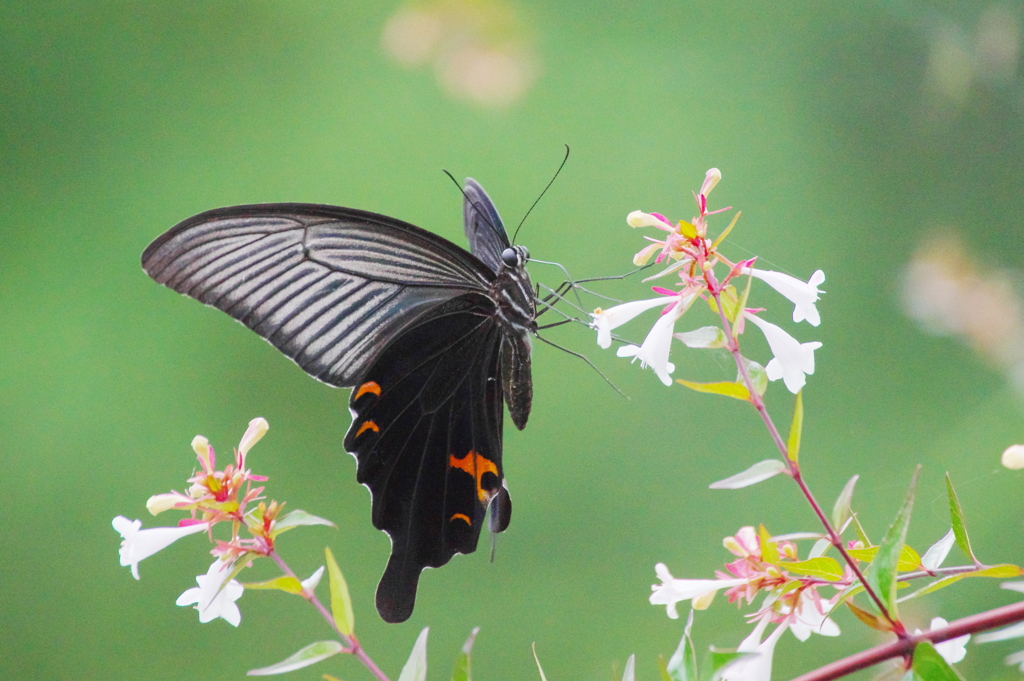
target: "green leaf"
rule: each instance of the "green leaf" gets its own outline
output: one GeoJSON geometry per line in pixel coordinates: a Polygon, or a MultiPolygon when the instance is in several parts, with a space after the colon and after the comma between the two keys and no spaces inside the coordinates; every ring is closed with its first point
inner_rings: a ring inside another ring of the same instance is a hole
{"type": "Polygon", "coordinates": [[[308,645],[283,661],[267,667],[249,670],[246,675],[253,676],[275,675],[292,671],[306,667],[344,651],[344,647],[340,642],[332,640],[325,640],[308,645]]]}
{"type": "Polygon", "coordinates": [[[665,669],[669,681],[698,681],[695,649],[692,641],[691,632],[694,616],[693,610],[691,608],[683,636],[677,649],[668,662],[665,669]]]}
{"type": "Polygon", "coordinates": [[[480,629],[479,627],[475,627],[471,632],[464,644],[456,661],[452,676],[452,681],[471,681],[470,668],[470,655],[476,637],[480,629]]]}
{"type": "Polygon", "coordinates": [[[912,670],[915,675],[923,681],[964,681],[962,676],[951,667],[942,657],[930,641],[921,641],[915,646],[913,655],[912,670]]]}
{"type": "Polygon", "coordinates": [[[854,615],[865,624],[871,628],[888,633],[892,631],[891,625],[882,617],[866,611],[853,604],[852,601],[848,600],[844,602],[854,615]]]}
{"type": "Polygon", "coordinates": [[[727,382],[701,383],[693,382],[682,379],[676,379],[676,382],[681,384],[697,392],[704,393],[717,394],[745,401],[750,401],[750,394],[746,386],[738,382],[727,382]]]}
{"type": "Polygon", "coordinates": [[[795,404],[794,413],[788,440],[787,451],[788,458],[795,463],[798,461],[804,414],[802,399],[802,388],[797,394],[795,404]]]}
{"type": "Polygon", "coordinates": [[[427,669],[427,639],[429,627],[425,627],[419,635],[415,643],[408,659],[401,672],[398,681],[426,681],[427,669]]]}
{"type": "Polygon", "coordinates": [[[894,521],[879,547],[874,560],[864,572],[865,579],[882,603],[886,610],[890,619],[894,620],[898,618],[896,602],[898,567],[899,560],[902,553],[913,507],[916,484],[920,466],[914,471],[908,490],[894,521]]]}
{"type": "Polygon", "coordinates": [[[283,576],[277,578],[261,582],[249,583],[243,583],[244,588],[258,590],[258,589],[279,590],[292,594],[302,595],[302,586],[300,580],[294,577],[287,576],[283,576]]]}
{"type": "Polygon", "coordinates": [[[729,650],[721,650],[711,647],[707,661],[704,666],[707,671],[711,674],[709,681],[720,681],[725,670],[730,666],[744,659],[760,655],[760,653],[748,652],[741,652],[729,650]]]}
{"type": "Polygon", "coordinates": [[[873,545],[860,523],[857,514],[851,512],[851,517],[855,531],[860,541],[866,546],[870,546],[873,545]]]}
{"type": "Polygon", "coordinates": [[[920,554],[909,545],[904,545],[900,557],[898,565],[898,569],[907,571],[920,569],[922,566],[922,560],[920,554]]]}
{"type": "MultiPolygon", "coordinates": [[[[765,368],[760,364],[746,357],[741,356],[741,360],[747,371],[754,391],[758,395],[763,396],[767,389],[769,381],[765,368]]],[[[737,382],[742,382],[742,373],[738,372],[737,382]]]]}
{"type": "Polygon", "coordinates": [[[277,519],[274,524],[274,528],[271,534],[274,537],[289,529],[299,526],[308,525],[324,525],[332,527],[337,527],[331,522],[323,518],[308,513],[300,509],[296,509],[277,519]]]}
{"type": "MultiPolygon", "coordinates": [[[[733,228],[742,212],[738,210],[730,224],[714,241],[711,250],[714,250],[727,236],[733,228]]],[[[680,225],[682,228],[682,221],[680,225]]]]}
{"type": "Polygon", "coordinates": [[[667,668],[667,662],[663,654],[659,654],[658,659],[658,663],[659,675],[662,681],[674,681],[671,677],[667,668]]]}
{"type": "Polygon", "coordinates": [[[798,562],[789,563],[787,562],[779,563],[779,567],[791,573],[823,579],[830,581],[836,581],[843,578],[843,568],[834,558],[822,556],[820,557],[798,562]]]}
{"type": "Polygon", "coordinates": [[[856,482],[858,481],[860,475],[854,475],[846,484],[840,493],[835,502],[832,513],[832,522],[834,527],[837,531],[845,525],[852,515],[851,510],[852,498],[856,482]]]}
{"type": "Polygon", "coordinates": [[[952,527],[958,545],[965,555],[978,565],[979,563],[972,550],[966,528],[963,512],[949,475],[947,471],[946,478],[946,483],[951,515],[952,527]]]}
{"type": "Polygon", "coordinates": [[[899,599],[902,602],[935,592],[966,578],[977,577],[984,577],[1001,579],[1016,578],[1024,575],[1024,569],[1012,564],[1001,564],[976,571],[947,576],[899,599]]]}
{"type": "Polygon", "coordinates": [[[768,459],[756,463],[744,471],[725,479],[717,481],[709,485],[709,489],[739,489],[756,484],[788,470],[785,463],[776,459],[768,459]]]}
{"type": "Polygon", "coordinates": [[[547,681],[536,652],[536,646],[533,642],[532,647],[533,653],[538,669],[541,681],[547,681]]]}
{"type": "Polygon", "coordinates": [[[771,540],[771,536],[763,524],[759,525],[759,532],[760,546],[762,554],[762,561],[773,565],[779,561],[779,555],[776,543],[771,540]]]}
{"type": "Polygon", "coordinates": [[[346,581],[329,548],[325,548],[325,553],[330,585],[331,608],[335,624],[339,631],[346,636],[351,636],[354,632],[354,616],[352,603],[346,581]]]}

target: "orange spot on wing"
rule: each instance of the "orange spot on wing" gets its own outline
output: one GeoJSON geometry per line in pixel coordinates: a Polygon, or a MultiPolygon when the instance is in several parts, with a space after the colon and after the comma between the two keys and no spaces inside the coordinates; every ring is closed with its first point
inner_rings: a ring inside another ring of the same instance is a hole
{"type": "Polygon", "coordinates": [[[357,390],[352,400],[358,400],[363,395],[367,393],[371,393],[379,397],[381,393],[381,387],[377,382],[370,381],[361,385],[357,390]]]}
{"type": "Polygon", "coordinates": [[[470,518],[466,515],[461,513],[457,513],[452,515],[450,519],[452,521],[457,520],[455,519],[460,519],[464,520],[467,524],[472,525],[470,518]]]}
{"type": "Polygon", "coordinates": [[[482,503],[487,504],[495,492],[482,488],[481,481],[484,474],[488,472],[498,476],[498,469],[494,462],[479,454],[472,449],[465,457],[458,458],[450,454],[449,467],[461,470],[474,477],[479,499],[482,503]]]}
{"type": "Polygon", "coordinates": [[[371,430],[375,432],[379,432],[379,428],[375,422],[367,420],[360,426],[356,433],[356,437],[358,437],[366,431],[371,430]]]}

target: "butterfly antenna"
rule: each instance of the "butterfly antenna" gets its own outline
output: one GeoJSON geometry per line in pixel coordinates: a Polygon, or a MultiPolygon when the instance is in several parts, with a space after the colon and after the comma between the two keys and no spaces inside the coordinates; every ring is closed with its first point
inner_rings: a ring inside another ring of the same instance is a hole
{"type": "Polygon", "coordinates": [[[537,338],[551,346],[563,351],[584,361],[611,387],[624,398],[629,399],[629,397],[623,392],[595,365],[584,355],[570,350],[551,341],[537,334],[536,335],[537,338]]]}
{"type": "Polygon", "coordinates": [[[570,151],[569,147],[566,143],[565,147],[566,151],[563,160],[553,176],[547,185],[523,217],[516,229],[513,235],[512,242],[514,244],[519,231],[526,219],[553,183],[560,173],[568,159],[570,151]]]}

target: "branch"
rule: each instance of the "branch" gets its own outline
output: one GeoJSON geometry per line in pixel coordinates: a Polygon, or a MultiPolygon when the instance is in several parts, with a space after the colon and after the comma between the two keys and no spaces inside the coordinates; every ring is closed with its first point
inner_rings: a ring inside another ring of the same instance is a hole
{"type": "Polygon", "coordinates": [[[1015,623],[1024,620],[1024,601],[956,620],[943,628],[916,635],[912,635],[862,652],[826,665],[806,674],[797,677],[794,681],[830,681],[893,658],[911,656],[917,643],[926,640],[937,643],[965,635],[1015,623]]]}

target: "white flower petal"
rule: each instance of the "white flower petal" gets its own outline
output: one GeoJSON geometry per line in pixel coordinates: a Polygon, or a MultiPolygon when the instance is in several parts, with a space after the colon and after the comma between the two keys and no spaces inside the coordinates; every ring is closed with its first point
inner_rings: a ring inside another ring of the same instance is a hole
{"type": "Polygon", "coordinates": [[[637,316],[650,309],[671,304],[672,299],[664,295],[658,298],[633,301],[614,306],[605,310],[600,308],[596,309],[591,315],[594,319],[590,327],[597,329],[599,346],[606,349],[611,346],[611,331],[616,328],[628,322],[637,316]]]}
{"type": "Polygon", "coordinates": [[[774,649],[776,644],[789,625],[785,622],[777,626],[775,630],[761,643],[760,638],[768,623],[768,617],[759,621],[753,632],[739,645],[737,651],[757,654],[738,661],[725,668],[721,675],[722,681],[770,681],[774,649]]]}
{"type": "Polygon", "coordinates": [[[675,323],[686,311],[696,297],[696,293],[678,299],[674,307],[656,321],[641,346],[628,346],[620,347],[617,353],[620,357],[632,357],[640,360],[642,367],[651,367],[665,386],[673,384],[670,375],[674,370],[674,366],[668,361],[675,323]]]}
{"type": "Polygon", "coordinates": [[[806,641],[812,633],[832,637],[838,636],[841,632],[838,626],[828,615],[832,605],[828,600],[815,601],[808,591],[804,591],[801,597],[798,610],[791,622],[790,628],[793,634],[801,641],[806,641]],[[825,612],[819,611],[819,602],[821,607],[825,612]]]}
{"type": "Polygon", "coordinates": [[[929,548],[922,558],[922,566],[929,570],[934,570],[939,567],[948,555],[955,540],[955,532],[951,529],[945,536],[929,548]]]}
{"type": "MultiPolygon", "coordinates": [[[[970,633],[965,635],[939,643],[933,644],[936,650],[945,661],[950,664],[957,663],[964,659],[966,652],[966,645],[971,637],[970,633]]],[[[933,631],[948,626],[948,622],[939,616],[931,620],[929,631],[933,631]]],[[[919,635],[923,632],[919,630],[915,630],[915,635],[919,635]]]]}
{"type": "Polygon", "coordinates": [[[198,586],[184,591],[175,602],[178,606],[193,605],[199,612],[200,623],[206,623],[219,617],[237,627],[240,622],[241,614],[235,602],[243,594],[244,588],[240,583],[233,579],[226,584],[223,583],[231,573],[233,564],[219,560],[214,561],[207,573],[196,577],[198,586]]]}
{"type": "Polygon", "coordinates": [[[182,537],[197,533],[207,529],[208,523],[201,523],[180,527],[160,527],[141,530],[141,520],[131,521],[121,515],[112,520],[112,525],[121,535],[123,539],[119,552],[121,566],[130,566],[135,579],[140,579],[138,571],[138,563],[142,560],[165,548],[182,537]]]}
{"type": "Polygon", "coordinates": [[[745,584],[750,580],[740,578],[728,580],[696,579],[675,579],[662,562],[656,566],[656,573],[662,584],[652,586],[652,593],[650,597],[651,605],[667,605],[667,613],[670,618],[677,619],[679,615],[675,607],[678,602],[694,599],[716,592],[721,589],[745,584]]]}
{"type": "Polygon", "coordinates": [[[1024,468],[1024,445],[1016,444],[1007,448],[1003,453],[1001,457],[1001,462],[1004,467],[1013,470],[1018,470],[1024,468]]]}
{"type": "Polygon", "coordinates": [[[303,588],[311,592],[315,590],[319,583],[326,567],[322,566],[317,570],[308,578],[301,582],[303,588]]]}
{"type": "Polygon", "coordinates": [[[792,276],[779,272],[746,268],[742,268],[740,274],[748,274],[763,281],[789,300],[794,304],[793,321],[798,322],[806,320],[813,326],[818,326],[820,322],[820,316],[815,306],[820,294],[825,293],[816,287],[824,282],[825,276],[822,270],[817,270],[806,283],[792,276]]]}
{"type": "Polygon", "coordinates": [[[765,336],[774,355],[773,359],[765,367],[768,378],[773,381],[782,378],[787,388],[794,394],[798,393],[806,383],[805,375],[812,375],[815,369],[813,352],[823,345],[819,342],[800,343],[781,328],[752,314],[746,313],[745,317],[761,329],[765,336]]]}

